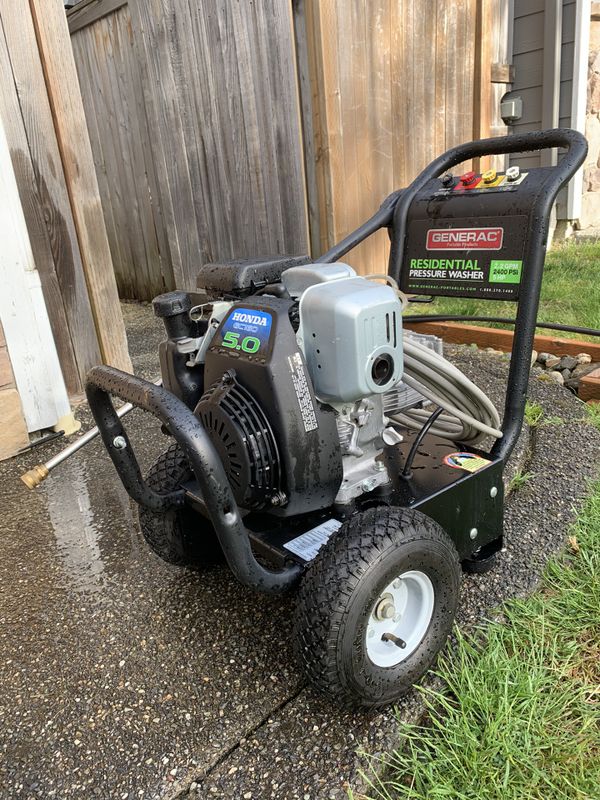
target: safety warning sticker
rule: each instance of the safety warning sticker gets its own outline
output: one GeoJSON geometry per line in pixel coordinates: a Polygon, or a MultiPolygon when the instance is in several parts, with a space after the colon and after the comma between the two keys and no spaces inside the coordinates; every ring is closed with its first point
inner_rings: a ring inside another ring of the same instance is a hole
{"type": "Polygon", "coordinates": [[[283,546],[293,553],[299,556],[306,561],[314,559],[321,548],[336,531],[341,527],[342,523],[335,519],[330,519],[287,543],[283,546]]]}
{"type": "Polygon", "coordinates": [[[293,356],[288,357],[292,380],[302,416],[305,431],[309,432],[318,428],[318,424],[314,406],[304,367],[300,353],[296,352],[293,356]]]}
{"type": "Polygon", "coordinates": [[[458,452],[447,455],[443,460],[446,465],[453,468],[465,470],[470,473],[475,473],[492,462],[475,454],[464,452],[458,452]]]}

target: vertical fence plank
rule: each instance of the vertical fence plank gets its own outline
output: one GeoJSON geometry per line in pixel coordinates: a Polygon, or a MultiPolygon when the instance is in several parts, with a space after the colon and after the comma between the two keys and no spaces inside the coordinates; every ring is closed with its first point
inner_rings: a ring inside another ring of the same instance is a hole
{"type": "MultiPolygon", "coordinates": [[[[476,23],[482,31],[476,12],[477,4],[489,0],[459,0],[449,3],[438,0],[378,0],[367,4],[358,0],[306,0],[303,4],[307,34],[307,57],[313,85],[312,105],[314,141],[321,143],[317,153],[317,191],[320,207],[321,240],[329,245],[359,225],[392,190],[407,185],[424,166],[447,147],[472,139],[474,123],[474,83],[476,23]]],[[[381,272],[389,249],[386,235],[381,232],[346,257],[360,272],[381,272]]],[[[493,23],[486,26],[486,43],[493,35],[493,23]]],[[[481,118],[480,132],[489,129],[489,120],[481,118]]],[[[489,47],[479,53],[489,66],[489,47]]],[[[485,87],[482,80],[477,85],[479,99],[485,87]]]]}
{"type": "Polygon", "coordinates": [[[50,3],[39,0],[29,0],[51,107],[81,253],[102,356],[105,362],[129,370],[131,365],[120,307],[89,140],[63,5],[56,0],[50,3]]]}
{"type": "Polygon", "coordinates": [[[81,14],[70,13],[79,26],[73,38],[96,155],[108,173],[118,171],[111,180],[100,181],[112,247],[118,254],[116,265],[120,288],[146,298],[163,254],[173,274],[169,284],[193,290],[198,267],[206,261],[284,253],[300,254],[308,251],[308,225],[300,114],[291,3],[284,0],[266,0],[260,3],[197,3],[186,0],[132,0],[105,15],[92,2],[86,14],[91,24],[81,27],[81,14]],[[125,30],[131,35],[135,60],[126,55],[125,30]],[[145,182],[151,194],[150,203],[144,201],[140,188],[145,182]]]}
{"type": "Polygon", "coordinates": [[[0,14],[6,51],[1,71],[4,78],[3,100],[6,104],[12,95],[14,106],[4,114],[7,135],[16,170],[31,243],[47,303],[49,316],[68,391],[72,395],[81,395],[83,378],[88,369],[101,359],[79,249],[58,147],[31,15],[26,5],[17,15],[10,0],[0,0],[0,14]]]}
{"type": "MultiPolygon", "coordinates": [[[[491,79],[492,47],[492,37],[494,20],[493,9],[493,0],[477,0],[475,38],[476,45],[475,52],[473,130],[473,139],[485,138],[490,135],[492,124],[492,86],[491,79]]],[[[488,169],[491,162],[489,156],[474,161],[475,168],[481,171],[488,169]]]]}

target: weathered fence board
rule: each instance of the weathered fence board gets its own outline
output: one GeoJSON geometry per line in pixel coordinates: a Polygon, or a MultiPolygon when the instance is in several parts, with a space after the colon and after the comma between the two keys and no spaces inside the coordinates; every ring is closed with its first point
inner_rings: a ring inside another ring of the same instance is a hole
{"type": "Polygon", "coordinates": [[[132,369],[106,232],[98,186],[78,83],[76,70],[63,8],[57,2],[47,3],[42,0],[30,0],[30,8],[36,36],[38,50],[44,73],[48,98],[52,112],[54,127],[80,250],[87,288],[96,326],[96,334],[102,358],[107,363],[123,369],[132,369]]]}
{"type": "MultiPolygon", "coordinates": [[[[446,148],[473,138],[474,122],[475,30],[482,0],[418,0],[377,0],[365,4],[364,0],[305,0],[306,32],[312,85],[318,97],[313,105],[312,134],[305,123],[305,135],[314,136],[318,158],[319,225],[323,250],[347,234],[377,208],[389,192],[408,184],[427,163],[446,148]]],[[[382,231],[347,257],[360,272],[386,272],[389,241],[382,231]]]]}
{"type": "Polygon", "coordinates": [[[45,84],[43,69],[38,55],[34,27],[27,6],[18,15],[14,14],[10,0],[0,0],[0,72],[3,76],[3,90],[0,94],[0,111],[11,153],[36,266],[40,274],[51,326],[68,392],[80,396],[86,371],[101,359],[74,225],[45,84]]]}
{"type": "Polygon", "coordinates": [[[227,258],[308,251],[308,223],[291,5],[283,0],[269,0],[259,3],[188,3],[181,0],[133,0],[83,27],[72,11],[72,39],[100,182],[107,227],[121,295],[146,298],[174,285],[194,289],[197,269],[202,263],[227,258]]]}
{"type": "Polygon", "coordinates": [[[107,231],[117,281],[122,296],[135,298],[138,281],[145,286],[148,294],[159,294],[172,284],[173,278],[168,249],[159,243],[163,228],[156,197],[156,180],[144,99],[144,93],[127,5],[122,5],[119,9],[95,21],[94,25],[72,39],[101,195],[107,231]]]}

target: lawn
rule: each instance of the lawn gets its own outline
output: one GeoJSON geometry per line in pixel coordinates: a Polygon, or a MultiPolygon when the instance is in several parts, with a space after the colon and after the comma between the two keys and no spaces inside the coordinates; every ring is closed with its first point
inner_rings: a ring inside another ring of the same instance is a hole
{"type": "MultiPolygon", "coordinates": [[[[567,552],[547,566],[540,590],[526,600],[514,600],[504,605],[504,621],[493,623],[469,636],[459,634],[456,649],[438,662],[437,672],[448,689],[442,694],[423,690],[427,713],[421,726],[402,724],[402,746],[391,754],[381,775],[381,764],[375,764],[367,797],[381,799],[444,800],[596,800],[600,795],[600,482],[596,483],[571,533],[567,552]]],[[[600,404],[592,409],[591,422],[600,428],[600,404]]]]}
{"type": "MultiPolygon", "coordinates": [[[[541,302],[538,320],[545,322],[555,322],[600,329],[600,243],[580,244],[566,243],[555,247],[547,253],[543,282],[541,302]]],[[[451,314],[475,316],[498,316],[515,318],[516,304],[506,302],[456,298],[449,299],[438,297],[430,305],[414,304],[409,306],[408,314],[451,314]]],[[[575,335],[560,332],[553,335],[568,337],[575,335]]]]}

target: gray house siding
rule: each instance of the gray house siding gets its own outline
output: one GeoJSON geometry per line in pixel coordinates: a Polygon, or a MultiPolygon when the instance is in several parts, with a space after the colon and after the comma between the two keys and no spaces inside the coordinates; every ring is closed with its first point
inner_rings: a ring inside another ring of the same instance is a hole
{"type": "MultiPolygon", "coordinates": [[[[523,99],[523,116],[512,128],[514,134],[538,130],[543,127],[543,83],[545,36],[549,35],[545,28],[545,0],[514,0],[513,64],[515,69],[515,79],[511,90],[523,99]]],[[[562,36],[559,103],[559,125],[568,127],[571,123],[571,107],[575,27],[575,0],[562,0],[562,36]]],[[[524,169],[540,166],[541,153],[517,154],[511,156],[511,164],[518,164],[524,169]]],[[[560,202],[558,210],[559,218],[564,203],[560,202]]]]}

